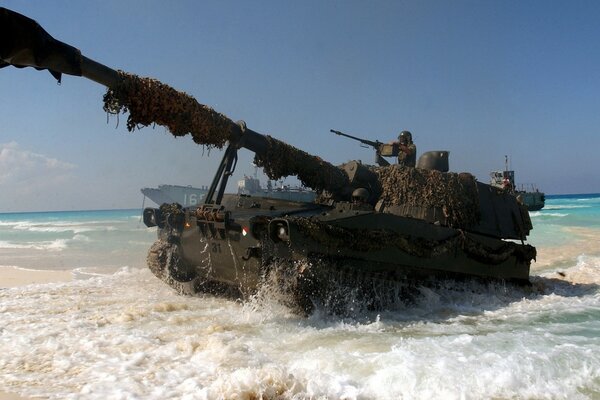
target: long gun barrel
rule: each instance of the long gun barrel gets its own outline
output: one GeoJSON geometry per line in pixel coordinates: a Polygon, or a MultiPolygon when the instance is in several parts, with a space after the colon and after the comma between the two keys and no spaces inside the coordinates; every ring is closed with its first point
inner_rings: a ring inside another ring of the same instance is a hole
{"type": "Polygon", "coordinates": [[[340,168],[285,143],[247,128],[243,122],[237,123],[207,106],[199,103],[192,97],[154,79],[140,77],[110,68],[82,55],[78,49],[55,39],[34,20],[0,6],[0,68],[10,65],[20,68],[27,67],[46,69],[60,82],[62,74],[82,76],[108,87],[104,108],[107,112],[116,113],[127,111],[129,115],[127,126],[130,131],[137,127],[155,124],[165,126],[175,136],[191,135],[195,143],[221,148],[228,142],[238,148],[243,147],[255,153],[255,163],[263,168],[271,180],[294,174],[303,184],[314,189],[338,193],[348,185],[348,177],[340,168]]]}
{"type": "Polygon", "coordinates": [[[358,141],[362,143],[373,147],[378,151],[379,147],[382,143],[378,141],[372,141],[365,139],[360,138],[347,134],[337,130],[331,129],[330,128],[330,132],[334,133],[334,134],[342,136],[358,141]]]}
{"type": "Polygon", "coordinates": [[[356,137],[331,128],[329,132],[355,140],[372,147],[375,149],[375,163],[381,166],[388,166],[389,162],[382,158],[382,155],[388,156],[397,155],[397,150],[395,150],[393,145],[388,145],[383,143],[379,141],[373,141],[356,137]]]}

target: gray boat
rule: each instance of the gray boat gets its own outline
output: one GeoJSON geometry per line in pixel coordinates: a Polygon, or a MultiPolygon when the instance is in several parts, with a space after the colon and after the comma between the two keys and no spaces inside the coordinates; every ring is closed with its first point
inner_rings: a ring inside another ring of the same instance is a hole
{"type": "Polygon", "coordinates": [[[199,187],[163,184],[155,188],[142,188],[141,191],[143,195],[151,200],[158,205],[165,203],[171,204],[173,203],[177,203],[185,207],[189,206],[193,206],[201,204],[204,197],[208,191],[208,186],[203,186],[199,187]]]}
{"type": "Polygon", "coordinates": [[[244,176],[244,179],[238,181],[238,189],[237,193],[241,195],[245,195],[253,197],[260,197],[285,200],[289,201],[306,202],[311,202],[315,200],[316,196],[316,192],[301,186],[295,186],[287,185],[280,181],[279,184],[273,185],[273,181],[269,180],[268,179],[266,187],[262,186],[256,175],[254,177],[244,176]]]}
{"type": "Polygon", "coordinates": [[[534,184],[524,184],[516,185],[515,180],[515,175],[514,170],[508,170],[508,156],[505,156],[505,169],[500,171],[494,171],[490,173],[490,185],[499,188],[516,196],[519,201],[530,211],[537,211],[542,209],[545,205],[545,193],[541,192],[534,184]]]}
{"type": "MultiPolygon", "coordinates": [[[[280,181],[275,184],[269,179],[265,188],[254,173],[254,177],[245,175],[244,178],[238,181],[237,190],[237,194],[246,196],[271,198],[291,201],[310,202],[314,201],[316,194],[314,191],[300,186],[287,185],[280,181]]],[[[150,187],[142,188],[141,191],[144,196],[144,205],[146,197],[158,205],[178,203],[184,207],[202,205],[204,197],[209,190],[208,186],[195,187],[190,185],[185,186],[179,185],[162,184],[157,187],[150,187]]]]}

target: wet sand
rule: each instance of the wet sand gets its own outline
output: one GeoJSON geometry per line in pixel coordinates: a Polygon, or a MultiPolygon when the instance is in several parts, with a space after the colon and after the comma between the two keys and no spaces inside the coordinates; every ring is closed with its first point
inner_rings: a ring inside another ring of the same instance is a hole
{"type": "Polygon", "coordinates": [[[8,288],[22,286],[32,284],[50,283],[59,282],[67,282],[73,279],[72,271],[68,270],[31,270],[14,267],[2,266],[0,269],[0,288],[8,288]]]}
{"type": "Polygon", "coordinates": [[[600,232],[596,229],[592,229],[580,227],[563,228],[570,240],[567,244],[555,246],[537,246],[537,261],[531,264],[531,274],[540,274],[551,270],[568,268],[574,265],[577,261],[578,257],[584,254],[589,255],[598,255],[598,244],[600,241],[600,232]]]}
{"type": "Polygon", "coordinates": [[[30,398],[23,397],[15,394],[10,393],[6,393],[0,392],[0,400],[30,400],[30,398]]]}

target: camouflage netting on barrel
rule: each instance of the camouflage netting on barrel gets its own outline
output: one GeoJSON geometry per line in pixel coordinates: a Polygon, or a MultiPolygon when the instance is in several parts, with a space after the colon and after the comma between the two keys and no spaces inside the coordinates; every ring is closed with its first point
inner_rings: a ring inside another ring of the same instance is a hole
{"type": "Polygon", "coordinates": [[[382,192],[380,199],[387,206],[399,206],[404,205],[427,208],[441,208],[451,227],[466,228],[477,224],[480,218],[479,197],[475,178],[469,173],[446,173],[434,170],[427,170],[418,168],[400,167],[396,165],[378,167],[374,170],[378,174],[382,192]]]}
{"type": "Polygon", "coordinates": [[[212,147],[222,148],[230,137],[233,123],[229,118],[207,106],[199,103],[191,96],[151,78],[145,78],[119,71],[121,82],[117,87],[109,88],[104,96],[104,111],[114,114],[128,111],[127,129],[132,132],[136,127],[156,124],[164,126],[175,136],[182,136],[191,134],[195,143],[212,147]]]}
{"type": "Polygon", "coordinates": [[[322,190],[335,191],[340,190],[348,185],[348,179],[346,174],[339,168],[333,165],[294,147],[286,144],[269,136],[266,136],[268,147],[264,153],[260,154],[257,153],[254,159],[254,163],[258,166],[263,168],[266,175],[271,179],[276,180],[288,176],[297,176],[300,181],[306,186],[318,191],[322,190]]]}

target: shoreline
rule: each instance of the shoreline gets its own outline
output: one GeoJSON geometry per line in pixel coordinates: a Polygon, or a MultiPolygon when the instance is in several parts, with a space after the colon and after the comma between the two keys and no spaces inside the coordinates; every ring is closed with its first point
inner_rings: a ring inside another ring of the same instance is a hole
{"type": "Polygon", "coordinates": [[[11,288],[35,284],[53,283],[64,282],[68,282],[73,280],[73,271],[69,270],[34,270],[26,269],[14,266],[0,266],[0,288],[11,288]]]}

